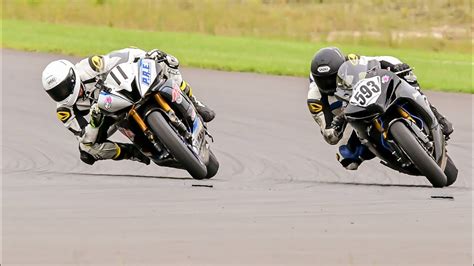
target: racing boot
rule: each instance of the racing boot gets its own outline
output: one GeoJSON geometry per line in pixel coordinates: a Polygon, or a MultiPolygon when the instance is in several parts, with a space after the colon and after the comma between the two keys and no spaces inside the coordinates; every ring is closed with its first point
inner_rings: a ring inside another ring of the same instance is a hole
{"type": "Polygon", "coordinates": [[[150,164],[150,159],[141,152],[136,146],[132,144],[116,143],[118,145],[119,149],[116,156],[113,160],[121,160],[125,159],[126,160],[130,160],[140,162],[145,164],[148,165],[150,164]]]}
{"type": "Polygon", "coordinates": [[[335,154],[337,159],[341,164],[342,166],[348,170],[357,170],[360,165],[363,161],[364,159],[359,155],[361,154],[364,147],[363,145],[358,146],[355,151],[353,151],[347,146],[349,145],[341,145],[339,148],[339,152],[335,154]]]}
{"type": "Polygon", "coordinates": [[[430,107],[436,118],[441,126],[441,130],[444,136],[447,137],[452,134],[454,130],[453,127],[452,123],[443,116],[438,111],[434,106],[430,105],[430,107]]]}
{"type": "Polygon", "coordinates": [[[208,123],[208,122],[212,121],[215,117],[215,112],[211,109],[203,104],[199,101],[198,101],[194,95],[189,96],[190,100],[191,100],[200,116],[203,118],[204,122],[208,123]]]}
{"type": "Polygon", "coordinates": [[[366,146],[362,144],[357,136],[357,134],[353,131],[346,145],[342,145],[339,147],[339,151],[336,155],[337,159],[345,169],[349,170],[357,170],[363,161],[373,159],[375,156],[366,146]]]}

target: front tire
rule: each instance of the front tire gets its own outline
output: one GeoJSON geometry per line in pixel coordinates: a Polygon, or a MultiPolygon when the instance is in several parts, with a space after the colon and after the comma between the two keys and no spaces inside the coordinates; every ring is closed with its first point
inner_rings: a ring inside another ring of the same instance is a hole
{"type": "Polygon", "coordinates": [[[444,172],[447,178],[447,182],[446,186],[450,186],[451,185],[457,180],[458,170],[451,158],[448,155],[447,157],[447,163],[444,172]]]}
{"type": "Polygon", "coordinates": [[[403,122],[397,121],[390,127],[390,131],[391,135],[395,141],[406,154],[410,159],[421,174],[425,176],[434,187],[442,187],[447,185],[447,178],[441,169],[416,139],[413,133],[407,127],[403,122]]]}
{"type": "Polygon", "coordinates": [[[207,174],[207,170],[205,165],[200,161],[188,147],[171,127],[161,113],[157,111],[154,111],[147,116],[147,121],[153,133],[166,147],[172,155],[183,167],[186,170],[190,173],[193,178],[197,179],[201,179],[206,178],[207,174]]]}
{"type": "Polygon", "coordinates": [[[219,163],[216,157],[212,151],[210,149],[209,151],[209,160],[207,166],[207,175],[205,178],[205,179],[209,179],[213,177],[217,174],[219,167],[219,163]]]}

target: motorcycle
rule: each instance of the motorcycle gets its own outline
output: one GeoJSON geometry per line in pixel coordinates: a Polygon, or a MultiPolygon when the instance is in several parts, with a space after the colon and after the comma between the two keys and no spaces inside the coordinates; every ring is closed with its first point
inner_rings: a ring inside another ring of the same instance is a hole
{"type": "MultiPolygon", "coordinates": [[[[345,62],[338,71],[337,86],[335,96],[343,102],[345,106],[343,112],[347,122],[352,126],[361,142],[374,155],[381,159],[382,164],[397,171],[410,175],[424,175],[434,187],[442,187],[449,186],[455,182],[457,178],[458,170],[447,152],[447,140],[442,133],[438,122],[431,109],[427,98],[407,82],[398,76],[403,73],[393,73],[380,67],[379,62],[360,59],[345,62]]],[[[412,71],[410,68],[402,72],[412,71]]]]}
{"type": "Polygon", "coordinates": [[[194,179],[210,179],[218,172],[219,162],[209,146],[209,140],[213,140],[207,129],[207,125],[197,113],[196,109],[187,95],[183,93],[178,84],[173,80],[166,77],[166,72],[159,59],[143,58],[136,62],[119,64],[108,72],[99,86],[97,104],[108,120],[112,119],[115,131],[117,129],[130,139],[141,151],[155,163],[160,166],[179,168],[187,170],[194,179]]]}

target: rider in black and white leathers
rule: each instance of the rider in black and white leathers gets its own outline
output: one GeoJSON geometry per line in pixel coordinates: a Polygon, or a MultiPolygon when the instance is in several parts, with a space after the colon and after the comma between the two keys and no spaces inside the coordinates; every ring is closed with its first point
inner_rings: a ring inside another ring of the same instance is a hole
{"type": "Polygon", "coordinates": [[[117,143],[106,139],[115,131],[100,112],[97,104],[92,104],[97,97],[99,92],[96,88],[97,81],[118,64],[129,62],[134,62],[143,57],[162,59],[161,65],[169,79],[173,79],[190,98],[204,121],[209,122],[216,116],[213,111],[198,101],[192,93],[191,87],[183,79],[179,70],[179,63],[176,58],[156,49],[148,52],[135,48],[126,48],[103,55],[97,55],[86,58],[74,65],[66,60],[60,60],[54,61],[47,66],[43,73],[43,85],[46,91],[57,103],[57,116],[63,123],[78,139],[81,160],[88,164],[93,164],[96,160],[111,159],[117,160],[126,159],[138,161],[149,164],[150,160],[144,155],[132,144],[117,143]],[[57,73],[63,71],[70,71],[70,75],[66,76],[66,84],[69,80],[70,86],[66,86],[57,73]],[[90,120],[85,118],[90,113],[90,120]]]}
{"type": "MultiPolygon", "coordinates": [[[[320,128],[321,133],[324,139],[328,144],[335,145],[340,141],[343,136],[346,124],[345,120],[341,113],[342,103],[334,97],[334,93],[336,85],[335,80],[329,80],[325,83],[320,81],[320,86],[327,86],[329,82],[334,82],[333,86],[330,84],[331,89],[322,89],[318,87],[316,79],[321,78],[320,74],[333,68],[336,74],[338,68],[343,61],[362,59],[368,61],[373,60],[377,60],[380,64],[382,68],[396,72],[404,72],[400,76],[410,84],[419,90],[417,79],[408,65],[396,58],[391,56],[379,56],[375,57],[361,56],[350,54],[342,59],[338,60],[342,54],[339,49],[330,47],[320,50],[319,54],[330,55],[327,60],[316,53],[315,58],[312,63],[312,70],[309,76],[309,89],[307,99],[307,104],[310,112],[313,118],[320,128]],[[315,61],[322,64],[314,66],[315,61]],[[319,73],[320,69],[323,72],[319,73]]],[[[352,170],[357,169],[361,162],[373,158],[373,154],[361,145],[354,131],[346,144],[339,147],[338,159],[345,168],[352,170]]],[[[447,136],[452,133],[452,127],[451,123],[438,113],[436,109],[432,106],[433,111],[442,125],[444,124],[444,134],[447,136]]]]}
{"type": "MultiPolygon", "coordinates": [[[[308,106],[313,118],[320,128],[321,129],[321,133],[328,144],[334,145],[338,143],[342,136],[339,133],[335,128],[331,127],[334,117],[340,114],[341,110],[342,104],[333,94],[327,94],[320,91],[311,72],[309,78],[309,89],[307,99],[308,106]]],[[[391,66],[402,64],[400,60],[391,56],[382,56],[374,57],[360,56],[368,61],[372,60],[376,60],[380,62],[382,66],[393,65],[391,66]]],[[[413,78],[412,82],[416,82],[416,78],[411,72],[410,78],[413,78]]]]}

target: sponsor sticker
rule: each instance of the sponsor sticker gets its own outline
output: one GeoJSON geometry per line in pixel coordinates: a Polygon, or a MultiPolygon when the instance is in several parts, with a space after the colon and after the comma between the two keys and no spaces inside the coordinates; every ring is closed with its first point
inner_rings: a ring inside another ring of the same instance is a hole
{"type": "Polygon", "coordinates": [[[67,111],[58,111],[57,114],[58,119],[62,121],[63,122],[67,121],[71,115],[71,113],[67,111]]]}
{"type": "Polygon", "coordinates": [[[89,62],[92,69],[97,72],[101,72],[103,69],[104,65],[102,57],[103,56],[99,56],[95,55],[96,56],[91,57],[89,62]]]}
{"type": "Polygon", "coordinates": [[[357,65],[358,63],[359,57],[355,54],[348,54],[347,58],[353,65],[357,65]]]}
{"type": "Polygon", "coordinates": [[[325,73],[330,71],[330,67],[328,66],[319,66],[317,69],[318,72],[321,73],[325,73]]]}
{"type": "Polygon", "coordinates": [[[107,96],[105,99],[105,101],[104,108],[108,110],[111,108],[112,104],[112,98],[111,96],[107,96]]]}
{"type": "Polygon", "coordinates": [[[123,128],[119,128],[119,131],[123,134],[128,138],[133,141],[133,140],[135,136],[135,135],[131,130],[123,128]]]}
{"type": "Polygon", "coordinates": [[[51,78],[47,80],[47,84],[50,85],[54,84],[56,82],[56,78],[54,76],[52,77],[51,78]]]}
{"type": "Polygon", "coordinates": [[[309,103],[309,107],[311,112],[314,113],[318,113],[322,111],[322,105],[317,103],[309,103]]]}
{"type": "Polygon", "coordinates": [[[384,83],[384,84],[388,82],[389,82],[390,78],[388,75],[384,75],[382,78],[382,83],[384,83]]]}
{"type": "Polygon", "coordinates": [[[179,88],[176,84],[175,82],[173,85],[172,98],[172,102],[176,102],[177,104],[181,104],[182,100],[183,100],[180,89],[179,88]]]}
{"type": "Polygon", "coordinates": [[[151,82],[151,75],[150,64],[147,62],[145,62],[141,61],[140,69],[141,73],[141,84],[143,85],[149,86],[151,82]]]}

